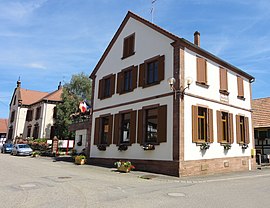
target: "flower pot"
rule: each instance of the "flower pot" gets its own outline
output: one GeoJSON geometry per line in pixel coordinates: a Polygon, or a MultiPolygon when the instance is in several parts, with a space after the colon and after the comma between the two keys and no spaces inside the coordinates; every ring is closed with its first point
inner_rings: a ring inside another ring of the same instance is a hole
{"type": "Polygon", "coordinates": [[[85,164],[86,160],[87,159],[82,159],[78,157],[76,157],[75,160],[75,164],[81,165],[85,164]]]}
{"type": "Polygon", "coordinates": [[[130,167],[126,167],[122,165],[116,169],[118,170],[118,171],[127,173],[130,172],[131,168],[130,167]]]}

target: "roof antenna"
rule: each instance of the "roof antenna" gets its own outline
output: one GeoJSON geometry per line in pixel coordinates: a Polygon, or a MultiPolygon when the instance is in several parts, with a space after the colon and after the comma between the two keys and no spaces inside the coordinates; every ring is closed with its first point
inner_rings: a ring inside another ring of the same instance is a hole
{"type": "Polygon", "coordinates": [[[154,3],[158,0],[152,0],[151,5],[152,3],[151,11],[150,11],[152,18],[152,22],[153,24],[154,16],[154,3]]]}

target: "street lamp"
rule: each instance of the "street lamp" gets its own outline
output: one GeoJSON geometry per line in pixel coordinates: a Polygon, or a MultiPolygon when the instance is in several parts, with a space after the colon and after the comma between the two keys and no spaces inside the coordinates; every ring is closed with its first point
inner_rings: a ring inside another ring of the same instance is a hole
{"type": "Polygon", "coordinates": [[[181,99],[184,99],[185,90],[188,89],[189,89],[190,85],[192,84],[193,80],[191,77],[187,77],[185,80],[185,84],[183,87],[181,84],[180,89],[176,89],[174,85],[176,81],[175,78],[171,77],[166,80],[168,81],[171,91],[172,89],[175,93],[175,98],[176,100],[176,96],[179,95],[180,95],[181,99]]]}

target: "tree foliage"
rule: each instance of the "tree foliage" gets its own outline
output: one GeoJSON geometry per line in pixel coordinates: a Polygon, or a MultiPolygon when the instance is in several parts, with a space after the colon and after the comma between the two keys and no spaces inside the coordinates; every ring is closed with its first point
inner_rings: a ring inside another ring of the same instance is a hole
{"type": "Polygon", "coordinates": [[[90,101],[91,99],[91,86],[92,88],[91,80],[83,73],[79,73],[81,74],[77,74],[73,75],[69,83],[64,84],[63,88],[62,99],[62,103],[58,104],[57,107],[57,113],[56,120],[55,124],[56,134],[59,139],[69,139],[74,137],[74,133],[70,132],[69,133],[68,127],[72,122],[70,115],[78,111],[79,109],[79,103],[84,100],[86,100],[90,101]]]}

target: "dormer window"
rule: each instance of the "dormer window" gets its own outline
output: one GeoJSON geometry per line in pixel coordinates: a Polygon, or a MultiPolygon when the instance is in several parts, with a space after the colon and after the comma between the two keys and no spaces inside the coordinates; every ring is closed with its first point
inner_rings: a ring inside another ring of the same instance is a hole
{"type": "Polygon", "coordinates": [[[134,33],[129,36],[125,38],[124,37],[123,48],[123,55],[122,59],[126,58],[134,54],[135,54],[134,48],[136,47],[134,47],[135,43],[135,33],[134,33]]]}

